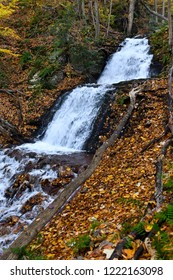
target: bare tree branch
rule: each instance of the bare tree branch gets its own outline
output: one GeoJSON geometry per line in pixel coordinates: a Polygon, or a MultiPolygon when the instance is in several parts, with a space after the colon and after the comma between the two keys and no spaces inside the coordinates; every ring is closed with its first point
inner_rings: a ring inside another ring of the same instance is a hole
{"type": "Polygon", "coordinates": [[[140,0],[141,4],[145,7],[148,12],[156,16],[165,21],[168,21],[168,18],[160,14],[155,11],[154,11],[142,0],[140,0]]]}

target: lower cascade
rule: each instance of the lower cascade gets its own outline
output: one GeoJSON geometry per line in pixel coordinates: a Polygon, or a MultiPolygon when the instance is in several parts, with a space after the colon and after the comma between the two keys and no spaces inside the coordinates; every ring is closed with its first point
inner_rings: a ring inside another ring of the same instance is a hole
{"type": "MultiPolygon", "coordinates": [[[[153,55],[149,53],[150,47],[146,38],[133,38],[131,39],[127,38],[120,46],[117,52],[112,55],[96,84],[87,84],[79,87],[66,94],[60,107],[55,114],[47,128],[42,139],[37,139],[34,144],[29,143],[18,146],[12,149],[0,149],[0,248],[8,248],[25,226],[31,223],[33,219],[37,216],[41,209],[45,208],[52,201],[54,196],[45,192],[41,181],[54,180],[63,172],[53,164],[57,161],[57,157],[63,157],[64,154],[72,154],[77,156],[79,152],[83,151],[86,140],[90,137],[96,117],[101,106],[105,95],[112,88],[113,84],[134,79],[146,78],[150,78],[150,67],[153,55]],[[40,202],[32,207],[29,211],[23,210],[23,206],[28,200],[32,201],[33,196],[40,202]],[[4,226],[8,220],[13,224],[9,226],[4,226]],[[52,165],[50,163],[50,156],[55,159],[52,165]],[[20,185],[20,176],[24,178],[23,182],[20,185]],[[12,189],[9,188],[13,185],[12,189]]],[[[75,172],[69,176],[76,176],[75,172]]]]}

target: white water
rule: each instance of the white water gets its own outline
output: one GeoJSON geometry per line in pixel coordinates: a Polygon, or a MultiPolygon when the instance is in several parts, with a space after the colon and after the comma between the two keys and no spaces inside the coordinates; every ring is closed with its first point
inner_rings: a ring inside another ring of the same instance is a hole
{"type": "MultiPolygon", "coordinates": [[[[152,55],[148,53],[149,51],[148,39],[126,39],[123,43],[121,49],[113,55],[107,64],[100,78],[98,79],[97,84],[85,85],[77,88],[67,95],[60,108],[55,114],[51,123],[50,123],[42,140],[38,140],[33,144],[27,144],[19,146],[15,149],[20,149],[24,152],[28,151],[37,152],[38,154],[71,153],[75,151],[81,151],[86,140],[89,137],[92,130],[94,120],[102,103],[103,97],[105,94],[111,87],[113,83],[134,79],[145,78],[149,77],[149,71],[152,55]]],[[[31,221],[27,219],[26,215],[21,215],[20,210],[23,202],[24,202],[29,198],[42,191],[39,182],[32,192],[25,191],[20,199],[9,200],[4,197],[4,191],[11,185],[14,180],[14,175],[24,172],[25,165],[29,162],[35,162],[33,158],[26,157],[19,161],[5,154],[6,151],[0,150],[0,221],[3,220],[12,215],[21,216],[20,221],[24,220],[30,223],[31,221]]],[[[33,178],[38,176],[43,178],[56,178],[57,174],[49,168],[51,167],[46,165],[44,169],[32,169],[30,174],[33,178]]],[[[2,247],[7,247],[15,237],[12,230],[10,236],[4,236],[0,237],[0,243],[2,247]]],[[[45,194],[44,208],[48,205],[52,199],[52,198],[45,194]]],[[[34,208],[33,217],[37,214],[37,207],[34,208]]]]}
{"type": "Polygon", "coordinates": [[[27,144],[20,146],[22,148],[34,151],[38,153],[47,153],[49,154],[58,152],[59,153],[66,153],[80,151],[82,150],[84,142],[88,139],[92,128],[93,122],[98,112],[102,102],[103,96],[110,87],[106,85],[102,85],[98,86],[94,85],[84,85],[86,86],[78,87],[75,89],[67,96],[60,109],[56,112],[52,121],[49,125],[43,139],[33,144],[27,144]]]}
{"type": "Polygon", "coordinates": [[[122,47],[119,52],[116,52],[108,62],[101,76],[98,81],[99,84],[110,84],[117,83],[121,81],[125,81],[134,79],[147,78],[149,77],[149,70],[151,62],[153,56],[149,53],[150,46],[148,45],[148,41],[145,37],[145,39],[127,39],[123,42],[122,47]]]}
{"type": "Polygon", "coordinates": [[[66,153],[81,150],[86,140],[89,136],[91,132],[94,120],[101,105],[103,97],[113,83],[117,83],[121,81],[125,81],[133,79],[145,78],[149,77],[149,71],[152,55],[148,53],[149,49],[148,41],[145,37],[144,39],[127,39],[123,42],[122,47],[119,51],[114,54],[108,62],[101,76],[98,80],[96,85],[87,85],[74,89],[67,97],[60,108],[56,113],[52,121],[48,127],[44,138],[40,141],[38,141],[34,144],[30,144],[22,145],[22,148],[34,151],[38,153],[53,153],[57,152],[62,153],[66,153]]]}

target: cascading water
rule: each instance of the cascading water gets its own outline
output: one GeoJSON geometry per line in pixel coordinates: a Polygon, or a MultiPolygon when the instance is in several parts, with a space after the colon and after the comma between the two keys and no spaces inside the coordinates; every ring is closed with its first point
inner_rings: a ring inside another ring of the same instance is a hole
{"type": "MultiPolygon", "coordinates": [[[[32,162],[32,167],[37,162],[40,154],[70,153],[82,150],[85,142],[89,137],[91,133],[94,121],[101,105],[104,96],[110,89],[112,84],[133,79],[148,78],[152,56],[149,52],[148,40],[146,38],[140,39],[126,39],[118,50],[111,58],[108,62],[102,74],[96,84],[85,85],[77,88],[67,95],[58,111],[56,112],[52,121],[49,125],[42,139],[37,141],[33,144],[25,144],[15,148],[21,150],[25,156],[17,160],[10,155],[11,150],[0,150],[0,223],[13,215],[20,217],[20,221],[24,221],[28,224],[35,217],[38,211],[37,207],[33,208],[33,217],[21,213],[21,207],[22,203],[32,196],[38,193],[43,192],[38,180],[37,185],[33,190],[25,191],[20,198],[7,199],[5,196],[5,191],[14,181],[15,177],[25,171],[26,165],[32,162]],[[27,156],[28,151],[38,153],[35,157],[27,156]]],[[[57,172],[53,171],[48,164],[41,168],[32,168],[29,173],[30,177],[35,178],[39,175],[40,178],[57,178],[57,172]]],[[[8,247],[15,238],[17,236],[12,228],[10,234],[6,234],[2,235],[0,227],[0,243],[3,248],[8,247]]],[[[44,204],[43,207],[47,206],[53,198],[45,194],[44,204]]]]}

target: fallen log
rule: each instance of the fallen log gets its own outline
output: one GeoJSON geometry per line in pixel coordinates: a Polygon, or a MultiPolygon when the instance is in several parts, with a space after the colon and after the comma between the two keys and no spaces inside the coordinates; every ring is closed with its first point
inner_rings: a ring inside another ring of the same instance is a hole
{"type": "Polygon", "coordinates": [[[132,115],[133,111],[137,106],[136,102],[136,98],[137,94],[141,91],[141,86],[131,90],[129,94],[130,98],[130,103],[128,107],[127,112],[121,120],[116,130],[109,139],[100,146],[97,150],[89,166],[76,178],[66,186],[66,187],[50,205],[38,215],[38,216],[21,234],[4,253],[0,258],[3,260],[7,259],[12,260],[17,259],[17,255],[11,251],[12,249],[26,246],[33,240],[40,231],[52,218],[55,214],[62,210],[67,201],[71,198],[76,191],[92,174],[95,170],[99,163],[101,159],[103,154],[109,146],[113,145],[117,138],[121,137],[121,133],[127,124],[129,119],[132,115]]]}
{"type": "Polygon", "coordinates": [[[19,97],[19,93],[20,95],[24,94],[20,91],[16,90],[4,89],[0,89],[0,93],[4,93],[12,97],[14,100],[15,105],[19,112],[19,122],[22,123],[23,121],[22,108],[21,103],[19,97]]]}
{"type": "Polygon", "coordinates": [[[162,180],[163,174],[163,161],[166,155],[167,150],[169,146],[173,144],[173,139],[168,139],[163,145],[161,152],[161,154],[158,158],[158,159],[156,163],[156,176],[155,193],[155,197],[157,209],[159,209],[160,208],[163,201],[163,184],[162,180]]]}
{"type": "Polygon", "coordinates": [[[26,142],[26,141],[22,135],[15,126],[10,123],[2,118],[0,116],[0,132],[4,135],[6,136],[14,139],[21,144],[26,142]]]}

